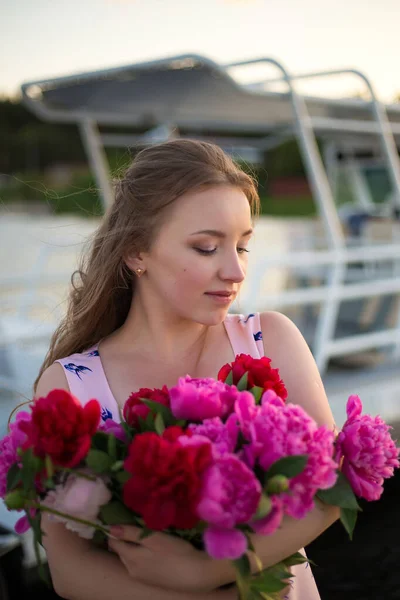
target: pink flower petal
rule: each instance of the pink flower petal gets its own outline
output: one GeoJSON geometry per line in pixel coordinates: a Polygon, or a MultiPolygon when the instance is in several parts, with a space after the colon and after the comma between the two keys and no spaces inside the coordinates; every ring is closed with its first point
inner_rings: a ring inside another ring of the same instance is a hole
{"type": "Polygon", "coordinates": [[[357,418],[361,416],[362,410],[362,403],[358,395],[351,395],[348,399],[346,410],[348,418],[352,420],[357,418]]]}
{"type": "Polygon", "coordinates": [[[251,522],[250,524],[252,528],[256,533],[264,535],[271,535],[277,530],[280,525],[284,515],[283,504],[282,500],[278,496],[274,496],[270,499],[272,500],[273,507],[271,511],[268,515],[263,518],[256,521],[251,522]]]}
{"type": "Polygon", "coordinates": [[[27,516],[26,515],[22,517],[15,523],[14,529],[15,531],[18,535],[24,534],[27,531],[29,530],[30,526],[27,516]]]}
{"type": "Polygon", "coordinates": [[[210,556],[216,559],[223,559],[234,560],[239,558],[247,551],[247,540],[245,534],[239,530],[235,529],[221,529],[213,527],[206,530],[203,535],[203,539],[205,544],[205,549],[210,556]]]}

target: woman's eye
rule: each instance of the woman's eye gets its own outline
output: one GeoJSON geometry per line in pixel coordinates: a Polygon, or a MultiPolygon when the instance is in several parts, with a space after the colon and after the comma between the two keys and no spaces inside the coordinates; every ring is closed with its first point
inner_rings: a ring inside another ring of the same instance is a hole
{"type": "MultiPolygon", "coordinates": [[[[210,255],[215,254],[215,253],[217,250],[217,248],[212,248],[214,249],[207,250],[200,248],[195,248],[195,250],[199,253],[203,255],[210,255]]],[[[237,248],[237,252],[240,254],[247,253],[250,251],[246,248],[237,248]]]]}
{"type": "Polygon", "coordinates": [[[206,250],[201,248],[195,248],[195,250],[199,253],[203,255],[211,255],[215,253],[216,252],[216,248],[210,250],[206,250]]]}

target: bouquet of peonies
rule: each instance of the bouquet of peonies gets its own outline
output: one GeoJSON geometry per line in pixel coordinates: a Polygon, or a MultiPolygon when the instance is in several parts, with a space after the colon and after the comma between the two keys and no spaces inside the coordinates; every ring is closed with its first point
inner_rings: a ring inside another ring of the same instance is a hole
{"type": "Polygon", "coordinates": [[[300,552],[271,567],[261,570],[251,574],[249,554],[254,551],[251,534],[269,535],[276,531],[285,515],[301,520],[313,508],[315,497],[341,508],[341,520],[351,537],[359,508],[356,496],[371,500],[379,499],[384,481],[399,467],[399,450],[391,438],[388,427],[379,416],[362,415],[361,400],[352,395],[347,402],[347,420],[338,435],[324,426],[319,427],[300,406],[286,402],[288,391],[268,358],[255,359],[243,354],[220,369],[218,380],[183,378],[171,389],[141,389],[126,400],[120,424],[110,419],[101,424],[101,407],[97,400],[91,400],[84,406],[67,391],[55,390],[32,403],[30,412],[19,412],[7,435],[0,443],[0,493],[9,509],[24,510],[25,514],[15,526],[18,534],[32,526],[36,545],[41,541],[40,513],[46,512],[82,537],[103,542],[112,525],[131,524],[142,528],[142,537],[160,531],[183,538],[216,559],[229,559],[235,563],[239,598],[276,598],[292,575],[289,567],[307,561],[300,552]]]}

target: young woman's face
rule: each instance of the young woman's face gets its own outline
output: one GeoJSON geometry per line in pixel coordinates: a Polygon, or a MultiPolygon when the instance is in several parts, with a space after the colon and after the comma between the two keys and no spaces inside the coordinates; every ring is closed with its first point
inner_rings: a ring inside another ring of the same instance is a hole
{"type": "Polygon", "coordinates": [[[146,269],[146,294],[155,295],[154,300],[160,302],[163,309],[179,318],[185,318],[209,325],[216,324],[224,320],[229,307],[235,298],[245,277],[248,257],[247,247],[252,231],[252,222],[249,202],[245,195],[239,188],[220,185],[200,191],[190,192],[181,197],[171,206],[168,218],[161,228],[149,253],[143,255],[143,262],[146,269]]]}

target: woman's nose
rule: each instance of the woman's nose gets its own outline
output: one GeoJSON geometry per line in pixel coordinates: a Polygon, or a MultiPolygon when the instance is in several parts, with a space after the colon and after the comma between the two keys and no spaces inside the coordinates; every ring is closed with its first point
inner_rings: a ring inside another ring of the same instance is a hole
{"type": "Polygon", "coordinates": [[[220,270],[220,278],[227,281],[231,281],[235,283],[242,283],[245,278],[246,271],[244,266],[241,262],[237,254],[234,258],[226,259],[220,270]]]}

